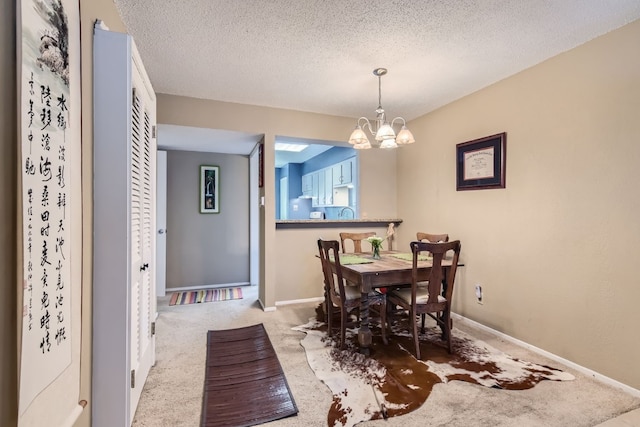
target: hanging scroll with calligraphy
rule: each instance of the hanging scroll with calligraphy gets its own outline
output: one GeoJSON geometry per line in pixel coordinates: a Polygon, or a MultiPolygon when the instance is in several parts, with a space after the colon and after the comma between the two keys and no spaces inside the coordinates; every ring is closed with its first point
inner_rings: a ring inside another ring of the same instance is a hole
{"type": "MultiPolygon", "coordinates": [[[[20,69],[18,75],[20,90],[19,114],[20,118],[22,223],[23,233],[23,303],[19,409],[21,416],[40,393],[60,378],[69,383],[79,383],[79,371],[66,380],[69,368],[73,364],[79,366],[80,282],[71,279],[78,277],[72,270],[81,272],[80,257],[72,260],[73,244],[81,239],[81,219],[75,207],[80,203],[80,81],[79,6],[77,1],[45,0],[21,0],[18,11],[21,28],[18,49],[21,54],[20,69]]],[[[65,383],[66,392],[71,391],[65,383]]]]}

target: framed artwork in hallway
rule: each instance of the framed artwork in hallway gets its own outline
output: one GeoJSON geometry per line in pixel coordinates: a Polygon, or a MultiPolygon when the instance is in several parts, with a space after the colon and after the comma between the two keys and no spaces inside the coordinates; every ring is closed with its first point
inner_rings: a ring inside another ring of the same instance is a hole
{"type": "Polygon", "coordinates": [[[219,168],[218,166],[204,165],[200,165],[200,195],[199,199],[200,209],[200,213],[220,213],[219,189],[220,185],[219,168]]]}

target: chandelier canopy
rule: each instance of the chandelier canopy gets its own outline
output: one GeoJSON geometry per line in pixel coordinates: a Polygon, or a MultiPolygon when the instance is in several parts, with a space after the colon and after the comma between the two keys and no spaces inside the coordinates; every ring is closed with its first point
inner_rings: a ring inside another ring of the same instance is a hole
{"type": "Polygon", "coordinates": [[[376,110],[376,118],[373,124],[365,117],[360,117],[355,128],[350,137],[348,142],[353,145],[355,149],[366,149],[373,148],[363,128],[367,128],[371,135],[374,135],[379,148],[388,149],[396,148],[400,145],[410,144],[415,142],[413,135],[407,128],[405,119],[401,117],[394,118],[391,122],[387,122],[385,112],[381,105],[381,77],[387,73],[387,69],[383,68],[377,68],[373,70],[373,74],[378,77],[379,106],[376,110]],[[393,128],[395,122],[402,123],[402,126],[397,136],[393,128]]]}

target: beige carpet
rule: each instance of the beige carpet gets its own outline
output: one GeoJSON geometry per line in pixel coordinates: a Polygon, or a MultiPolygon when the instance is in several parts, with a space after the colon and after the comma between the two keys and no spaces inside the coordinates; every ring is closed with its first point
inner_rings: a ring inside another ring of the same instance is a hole
{"type": "MultiPolygon", "coordinates": [[[[206,332],[211,329],[225,329],[263,323],[274,346],[299,410],[298,416],[263,424],[270,427],[327,426],[327,409],[333,402],[332,392],[317,379],[307,362],[304,348],[299,344],[306,334],[291,329],[307,322],[315,313],[317,302],[280,307],[274,312],[263,312],[257,301],[257,287],[243,288],[244,299],[227,301],[214,304],[198,304],[168,307],[169,297],[160,298],[158,304],[159,316],[156,323],[157,339],[156,364],[152,369],[143,391],[133,425],[143,427],[195,427],[199,425],[205,367],[206,345],[206,332]]],[[[531,389],[521,391],[499,390],[457,381],[435,385],[427,401],[414,412],[387,420],[369,421],[357,424],[362,427],[385,426],[441,426],[456,427],[493,426],[526,427],[530,426],[591,427],[629,411],[640,407],[640,399],[603,384],[578,372],[468,325],[461,321],[456,321],[454,331],[458,329],[512,356],[543,365],[555,366],[576,376],[574,381],[560,382],[544,381],[531,389]]]]}

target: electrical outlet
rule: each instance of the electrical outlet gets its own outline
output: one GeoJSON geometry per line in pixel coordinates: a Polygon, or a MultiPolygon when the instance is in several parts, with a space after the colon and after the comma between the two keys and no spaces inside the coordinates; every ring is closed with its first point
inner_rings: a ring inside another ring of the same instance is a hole
{"type": "Polygon", "coordinates": [[[481,304],[483,303],[483,296],[482,287],[480,284],[476,284],[475,287],[475,292],[476,298],[478,303],[481,304]]]}

